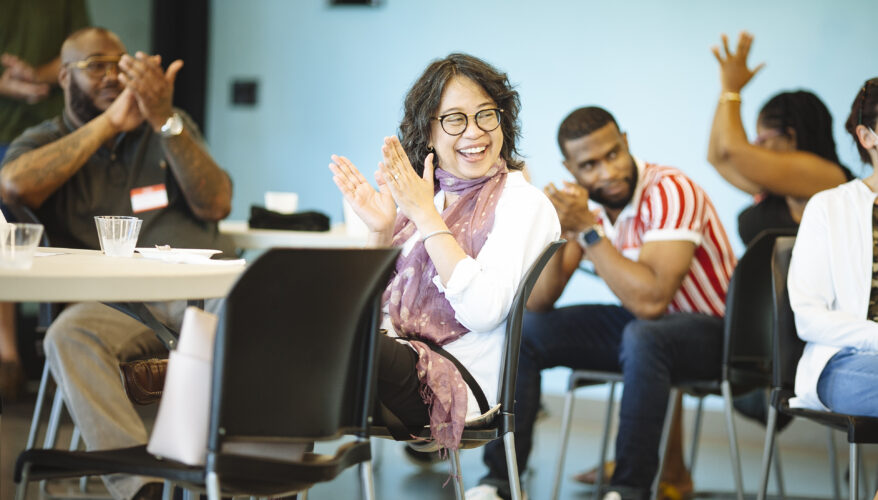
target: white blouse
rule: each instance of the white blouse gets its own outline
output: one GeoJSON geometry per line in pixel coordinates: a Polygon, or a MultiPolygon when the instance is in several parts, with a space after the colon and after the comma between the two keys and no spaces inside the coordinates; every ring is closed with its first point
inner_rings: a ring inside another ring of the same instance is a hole
{"type": "Polygon", "coordinates": [[[804,212],[793,251],[788,280],[789,295],[799,337],[807,342],[797,368],[795,384],[796,397],[790,401],[791,406],[827,410],[817,396],[817,382],[829,359],[845,346],[867,351],[878,352],[878,323],[867,319],[869,299],[872,287],[873,235],[872,218],[874,201],[877,195],[861,180],[855,180],[815,195],[809,200],[804,212]]]}
{"type": "MultiPolygon", "coordinates": [[[[455,319],[471,331],[443,347],[469,370],[492,406],[497,402],[499,379],[505,336],[506,321],[515,293],[524,274],[548,244],[560,237],[560,224],[554,207],[542,192],[527,182],[520,171],[510,171],[503,191],[497,203],[494,224],[482,249],[475,258],[468,257],[458,262],[445,287],[437,276],[433,279],[434,285],[445,295],[455,312],[455,319]]],[[[468,391],[469,396],[467,418],[473,418],[481,413],[472,392],[468,391]]],[[[402,247],[403,254],[408,254],[422,235],[417,231],[402,247]]],[[[442,211],[445,204],[445,192],[439,191],[434,199],[437,210],[442,211]]],[[[389,317],[386,313],[381,327],[387,329],[389,335],[395,335],[389,317]]]]}

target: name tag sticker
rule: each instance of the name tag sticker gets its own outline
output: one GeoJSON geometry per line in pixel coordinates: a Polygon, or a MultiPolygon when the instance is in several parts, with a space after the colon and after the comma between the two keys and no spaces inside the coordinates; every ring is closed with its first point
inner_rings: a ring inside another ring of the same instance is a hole
{"type": "Polygon", "coordinates": [[[167,207],[168,205],[168,198],[166,188],[164,184],[157,184],[155,185],[135,188],[130,191],[132,209],[133,213],[137,213],[167,207]]]}

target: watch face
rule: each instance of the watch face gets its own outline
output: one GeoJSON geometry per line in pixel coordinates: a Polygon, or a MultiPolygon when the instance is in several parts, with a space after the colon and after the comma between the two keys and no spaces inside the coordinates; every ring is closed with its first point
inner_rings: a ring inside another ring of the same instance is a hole
{"type": "Polygon", "coordinates": [[[162,127],[161,130],[162,135],[166,137],[179,135],[182,131],[183,127],[182,121],[180,117],[177,113],[174,113],[165,123],[162,127]]]}

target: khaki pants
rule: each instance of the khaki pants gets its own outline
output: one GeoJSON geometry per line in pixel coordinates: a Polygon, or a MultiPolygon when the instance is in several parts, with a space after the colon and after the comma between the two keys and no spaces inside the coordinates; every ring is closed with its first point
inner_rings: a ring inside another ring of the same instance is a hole
{"type": "MultiPolygon", "coordinates": [[[[79,429],[88,450],[112,449],[146,444],[148,436],[145,426],[125,393],[119,369],[119,363],[128,360],[168,356],[164,345],[148,327],[136,320],[103,304],[91,302],[75,304],[65,309],[49,328],[45,341],[47,361],[73,420],[79,429]]],[[[128,500],[147,482],[146,478],[118,474],[103,477],[104,482],[115,499],[128,500]]],[[[186,301],[149,304],[149,308],[159,321],[179,332],[186,301]]],[[[205,310],[218,312],[222,299],[212,299],[205,302],[205,310]]]]}

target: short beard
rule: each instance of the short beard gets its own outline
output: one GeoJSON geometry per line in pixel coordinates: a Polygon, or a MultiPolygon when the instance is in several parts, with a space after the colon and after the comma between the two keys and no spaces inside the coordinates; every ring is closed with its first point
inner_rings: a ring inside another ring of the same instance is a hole
{"type": "Polygon", "coordinates": [[[601,190],[597,189],[593,191],[589,191],[589,195],[590,199],[606,208],[616,210],[624,208],[631,200],[633,198],[636,186],[637,178],[637,166],[632,158],[630,174],[625,180],[628,185],[629,191],[628,196],[620,200],[611,200],[604,197],[601,190]]]}
{"type": "Polygon", "coordinates": [[[71,77],[69,90],[70,94],[70,107],[73,114],[84,124],[89,122],[100,115],[102,112],[94,103],[92,99],[79,87],[75,79],[71,77]]]}

